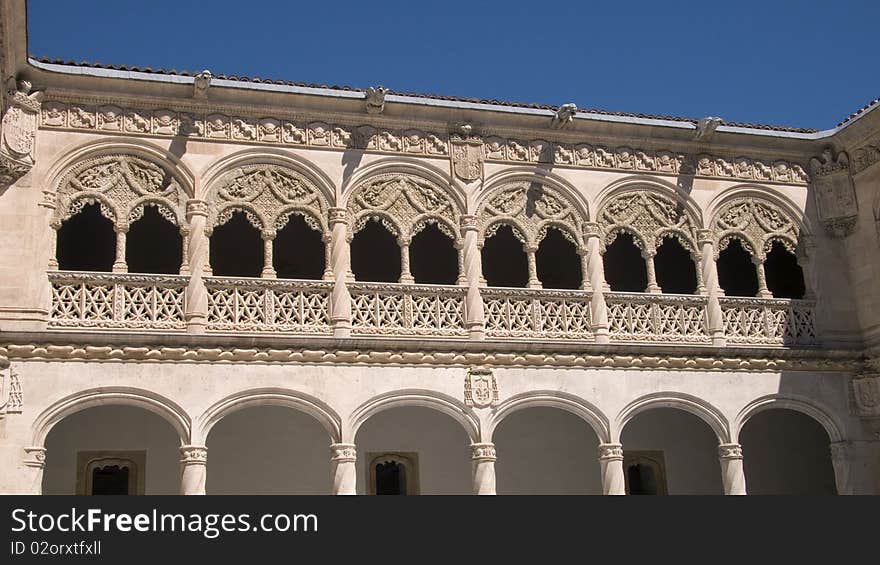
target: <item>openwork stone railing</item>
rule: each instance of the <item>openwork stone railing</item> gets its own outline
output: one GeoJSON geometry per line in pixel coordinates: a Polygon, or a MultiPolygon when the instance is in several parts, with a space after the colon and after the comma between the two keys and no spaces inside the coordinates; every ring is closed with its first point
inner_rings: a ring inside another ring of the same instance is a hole
{"type": "Polygon", "coordinates": [[[764,345],[814,345],[816,341],[814,318],[815,302],[806,300],[766,299],[746,297],[721,297],[720,302],[724,323],[724,332],[728,343],[735,344],[764,345]]]}
{"type": "Polygon", "coordinates": [[[185,330],[185,289],[190,277],[174,275],[121,274],[63,271],[53,271],[48,273],[52,296],[49,326],[57,328],[103,328],[140,330],[144,329],[185,330]]]}
{"type": "Polygon", "coordinates": [[[665,343],[709,343],[711,339],[707,329],[707,311],[708,298],[704,296],[659,294],[618,293],[606,293],[610,337],[612,341],[641,341],[665,343]]]}
{"type": "Polygon", "coordinates": [[[329,298],[333,283],[322,281],[316,281],[245,278],[205,277],[208,301],[208,331],[245,331],[311,333],[331,333],[329,317],[329,298]]]}
{"type": "Polygon", "coordinates": [[[352,333],[365,335],[427,335],[455,337],[468,335],[464,323],[464,300],[466,288],[457,286],[425,285],[409,285],[390,283],[349,283],[352,305],[352,333]]]}
{"type": "Polygon", "coordinates": [[[484,305],[486,332],[489,337],[529,337],[559,339],[589,340],[593,339],[590,304],[592,293],[583,291],[549,290],[509,288],[481,288],[484,305]]]}

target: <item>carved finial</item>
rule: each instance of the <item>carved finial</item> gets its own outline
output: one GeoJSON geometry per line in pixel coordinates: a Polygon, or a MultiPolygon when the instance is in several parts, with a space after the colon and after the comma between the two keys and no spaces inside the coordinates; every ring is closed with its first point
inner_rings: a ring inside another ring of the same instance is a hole
{"type": "Polygon", "coordinates": [[[557,110],[552,120],[552,127],[561,128],[573,122],[574,117],[577,111],[577,106],[573,103],[567,103],[560,106],[557,110]]]}
{"type": "Polygon", "coordinates": [[[696,126],[695,140],[704,140],[708,141],[713,135],[718,126],[722,124],[723,120],[718,117],[709,116],[699,120],[696,126]]]}
{"type": "Polygon", "coordinates": [[[378,114],[383,113],[385,101],[385,96],[387,92],[386,88],[380,85],[376,87],[368,87],[365,91],[366,103],[365,101],[366,111],[370,114],[378,114]]]}
{"type": "Polygon", "coordinates": [[[204,70],[194,76],[193,89],[193,97],[197,99],[205,99],[207,96],[207,92],[213,77],[212,73],[208,70],[204,70]]]}

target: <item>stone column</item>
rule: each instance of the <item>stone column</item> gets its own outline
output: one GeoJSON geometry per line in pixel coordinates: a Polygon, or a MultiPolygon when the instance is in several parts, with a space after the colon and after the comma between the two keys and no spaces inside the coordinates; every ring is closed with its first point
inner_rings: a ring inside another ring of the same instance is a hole
{"type": "Polygon", "coordinates": [[[179,231],[181,238],[181,255],[182,259],[179,274],[184,275],[190,275],[189,256],[189,230],[188,226],[180,226],[179,231]]]}
{"type": "Polygon", "coordinates": [[[207,292],[204,282],[204,276],[210,273],[209,268],[209,241],[206,230],[208,208],[206,202],[201,200],[189,200],[186,205],[186,214],[189,227],[187,250],[190,277],[185,296],[187,332],[197,334],[204,333],[207,325],[207,292]]]}
{"type": "Polygon", "coordinates": [[[471,443],[472,455],[473,483],[473,493],[476,495],[496,495],[496,479],[495,470],[496,452],[494,443],[471,443]]]}
{"type": "Polygon", "coordinates": [[[409,251],[410,239],[401,237],[396,239],[401,251],[400,255],[401,259],[401,273],[399,282],[403,284],[412,284],[415,282],[410,270],[410,260],[409,251]]]}
{"type": "Polygon", "coordinates": [[[205,495],[206,477],[207,448],[203,446],[189,445],[185,445],[180,448],[181,457],[180,461],[181,467],[181,495],[205,495]]]}
{"type": "Polygon", "coordinates": [[[57,249],[58,229],[60,228],[60,224],[56,224],[53,222],[50,227],[53,229],[52,234],[50,237],[50,242],[49,257],[47,265],[48,270],[58,270],[57,253],[57,249]]]}
{"type": "Polygon", "coordinates": [[[764,266],[764,259],[753,257],[753,262],[755,266],[758,282],[758,297],[765,298],[773,298],[772,292],[767,288],[766,277],[764,266]]]}
{"type": "Polygon", "coordinates": [[[331,252],[331,264],[334,280],[334,284],[331,296],[331,322],[334,327],[334,337],[349,337],[351,333],[351,297],[346,284],[350,270],[350,246],[347,233],[348,225],[347,212],[346,208],[331,208],[329,219],[332,245],[331,252]]]}
{"type": "Polygon", "coordinates": [[[124,273],[128,272],[128,269],[126,261],[126,236],[128,227],[116,226],[114,228],[116,235],[116,256],[112,268],[112,272],[117,273],[124,273]]]}
{"type": "Polygon", "coordinates": [[[331,455],[331,466],[332,494],[337,495],[357,495],[356,472],[356,448],[355,444],[345,443],[335,443],[330,445],[331,455]]]}
{"type": "Polygon", "coordinates": [[[587,268],[586,272],[589,283],[593,291],[591,302],[591,314],[593,331],[595,338],[595,343],[609,344],[608,317],[604,293],[610,290],[605,280],[602,248],[601,231],[597,223],[591,222],[586,224],[584,234],[586,241],[587,268]]]}
{"type": "Polygon", "coordinates": [[[542,285],[538,277],[536,267],[536,253],[538,249],[537,245],[524,244],[523,249],[527,255],[528,273],[528,282],[527,284],[528,288],[542,288],[542,285]]]}
{"type": "Polygon", "coordinates": [[[743,459],[741,445],[734,443],[719,444],[719,459],[721,467],[723,487],[725,495],[747,495],[745,478],[743,468],[743,459]]]}
{"type": "Polygon", "coordinates": [[[726,343],[724,334],[723,317],[719,299],[724,293],[719,284],[717,269],[714,253],[714,244],[709,230],[699,230],[698,235],[701,252],[701,262],[699,271],[702,272],[702,277],[705,287],[705,292],[708,296],[707,313],[707,329],[712,339],[712,345],[722,348],[726,343]]]}
{"type": "Polygon", "coordinates": [[[617,443],[608,443],[606,444],[600,444],[598,448],[598,456],[601,472],[603,495],[626,495],[623,462],[623,449],[621,444],[617,443]]]}
{"type": "Polygon", "coordinates": [[[852,446],[849,442],[843,441],[830,443],[831,460],[835,475],[835,480],[837,491],[839,495],[849,495],[853,493],[851,477],[852,461],[852,446]]]}
{"type": "Polygon", "coordinates": [[[332,237],[330,233],[324,233],[322,236],[322,241],[325,246],[325,269],[322,278],[323,280],[328,281],[333,280],[333,272],[331,260],[332,254],[332,237]]]}
{"type": "Polygon", "coordinates": [[[465,256],[464,245],[462,241],[458,241],[455,245],[457,251],[458,269],[458,275],[456,284],[460,286],[466,286],[468,283],[465,267],[465,256]]]}
{"type": "Polygon", "coordinates": [[[589,252],[587,247],[578,247],[577,252],[581,260],[582,282],[579,289],[588,291],[592,289],[592,287],[589,276],[589,252]]]}
{"type": "Polygon", "coordinates": [[[273,231],[263,233],[262,237],[264,244],[264,265],[261,274],[261,278],[276,278],[276,272],[274,268],[273,251],[274,238],[276,234],[273,229],[273,231]]]}
{"type": "Polygon", "coordinates": [[[25,455],[24,464],[29,475],[28,480],[30,494],[38,495],[42,494],[42,483],[46,457],[46,448],[38,446],[24,447],[25,455]]]}
{"type": "Polygon", "coordinates": [[[482,273],[481,254],[478,244],[476,217],[471,215],[463,215],[461,219],[461,231],[463,239],[463,252],[464,272],[467,283],[467,292],[465,302],[465,323],[468,330],[470,339],[477,340],[485,339],[485,324],[483,303],[479,289],[482,282],[482,273]]]}
{"type": "Polygon", "coordinates": [[[643,251],[642,254],[646,264],[647,282],[647,286],[645,292],[654,294],[658,294],[662,292],[662,290],[657,283],[656,279],[656,275],[654,262],[655,250],[643,251]]]}

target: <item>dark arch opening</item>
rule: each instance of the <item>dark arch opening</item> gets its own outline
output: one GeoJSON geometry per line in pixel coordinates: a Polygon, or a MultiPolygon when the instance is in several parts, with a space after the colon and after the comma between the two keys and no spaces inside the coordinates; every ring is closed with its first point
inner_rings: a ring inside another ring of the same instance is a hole
{"type": "Polygon", "coordinates": [[[525,288],[528,283],[528,264],[527,257],[522,244],[514,234],[512,227],[508,225],[501,225],[493,235],[485,240],[481,255],[483,274],[488,286],[499,287],[512,287],[525,288]]]}
{"type": "Polygon", "coordinates": [[[611,245],[607,246],[604,256],[604,265],[606,281],[610,286],[612,291],[625,292],[645,292],[647,285],[647,273],[645,261],[640,250],[635,244],[633,236],[625,232],[620,232],[611,245]]]}
{"type": "Polygon", "coordinates": [[[758,282],[756,268],[752,260],[752,256],[743,246],[739,239],[731,238],[726,248],[719,253],[717,265],[719,284],[727,296],[756,296],[758,291],[758,282]]]}
{"type": "Polygon", "coordinates": [[[116,254],[116,237],[112,221],[103,216],[97,203],[85,205],[78,213],[66,220],[58,230],[57,237],[56,257],[60,270],[111,272],[116,254]]]}
{"type": "Polygon", "coordinates": [[[805,284],[803,271],[797,260],[796,256],[791,252],[780,242],[774,241],[771,248],[765,259],[764,268],[768,288],[775,298],[783,298],[800,299],[804,297],[805,291],[805,284]]]}
{"type": "Polygon", "coordinates": [[[682,294],[694,294],[697,288],[696,265],[690,252],[686,250],[679,240],[673,237],[664,237],[662,243],[658,248],[654,258],[654,263],[657,281],[663,293],[682,294]]]}
{"type": "Polygon", "coordinates": [[[553,228],[548,228],[547,233],[540,243],[536,255],[536,263],[537,275],[544,288],[553,289],[579,289],[583,278],[581,261],[574,243],[567,239],[560,230],[553,228]]]}
{"type": "Polygon", "coordinates": [[[412,238],[410,245],[410,269],[416,283],[456,285],[458,277],[458,253],[451,238],[442,232],[436,224],[428,224],[412,238]]]}
{"type": "Polygon", "coordinates": [[[359,281],[382,282],[398,282],[401,274],[401,258],[396,236],[387,230],[381,222],[371,218],[362,229],[355,234],[351,243],[351,264],[355,279],[359,281]]]}
{"type": "Polygon", "coordinates": [[[213,273],[219,276],[260,277],[263,267],[263,241],[260,231],[253,226],[247,218],[244,212],[235,211],[226,223],[214,228],[210,241],[210,261],[213,273]]]}
{"type": "Polygon", "coordinates": [[[277,277],[287,279],[320,280],[323,276],[326,264],[325,247],[321,233],[311,228],[301,215],[295,214],[290,216],[286,225],[277,233],[273,241],[273,264],[277,277]]]}
{"type": "Polygon", "coordinates": [[[179,273],[182,260],[182,237],[178,227],[161,215],[155,206],[148,205],[144,207],[144,212],[142,217],[130,225],[126,240],[126,259],[129,272],[138,273],[173,274],[179,273]]]}

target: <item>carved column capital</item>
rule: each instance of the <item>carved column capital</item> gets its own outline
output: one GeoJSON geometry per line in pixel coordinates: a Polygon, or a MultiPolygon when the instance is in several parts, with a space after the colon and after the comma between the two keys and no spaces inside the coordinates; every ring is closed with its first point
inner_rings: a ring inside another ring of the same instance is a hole
{"type": "Polygon", "coordinates": [[[328,221],[330,226],[343,223],[347,225],[348,223],[348,213],[346,208],[334,207],[329,209],[328,221]]]}
{"type": "Polygon", "coordinates": [[[208,452],[207,448],[204,446],[190,445],[186,445],[179,448],[181,456],[180,463],[184,465],[206,465],[208,452]]]}
{"type": "Polygon", "coordinates": [[[720,459],[725,459],[729,460],[736,459],[742,459],[743,457],[741,445],[736,443],[725,443],[719,445],[718,452],[720,459]]]}
{"type": "Polygon", "coordinates": [[[34,446],[30,447],[25,447],[24,450],[25,453],[24,464],[29,467],[33,467],[41,469],[45,467],[46,455],[46,448],[38,446],[34,446]]]}
{"type": "Polygon", "coordinates": [[[603,443],[598,446],[598,458],[600,461],[623,460],[623,448],[621,444],[617,443],[603,443]]]}
{"type": "Polygon", "coordinates": [[[475,461],[496,461],[497,457],[494,443],[488,442],[483,442],[479,443],[471,443],[472,459],[475,461]]]}
{"type": "Polygon", "coordinates": [[[712,231],[708,229],[697,229],[697,241],[699,246],[702,247],[706,245],[714,245],[714,241],[712,235],[712,231]]]}
{"type": "Polygon", "coordinates": [[[585,222],[583,229],[584,235],[586,239],[595,238],[602,238],[602,231],[600,225],[596,222],[585,222]]]}
{"type": "Polygon", "coordinates": [[[348,462],[352,463],[356,462],[357,456],[356,445],[349,443],[335,443],[330,445],[331,457],[331,461],[338,462],[348,462]]]}
{"type": "Polygon", "coordinates": [[[473,215],[462,215],[460,218],[460,228],[463,236],[467,231],[478,231],[477,217],[473,215]]]}

